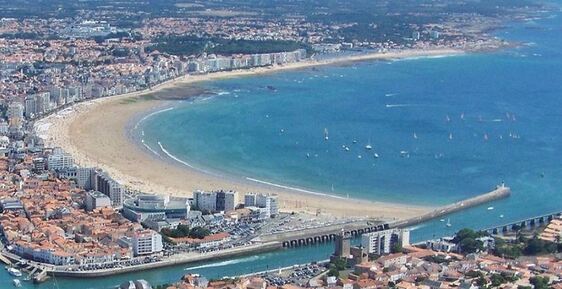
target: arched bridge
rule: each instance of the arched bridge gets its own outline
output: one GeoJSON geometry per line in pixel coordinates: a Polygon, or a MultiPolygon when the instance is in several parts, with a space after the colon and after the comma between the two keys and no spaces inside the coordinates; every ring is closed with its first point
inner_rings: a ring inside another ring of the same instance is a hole
{"type": "Polygon", "coordinates": [[[553,219],[562,216],[562,212],[554,212],[556,213],[551,213],[543,215],[533,217],[502,225],[489,228],[483,230],[490,234],[499,235],[510,232],[516,231],[522,228],[531,228],[536,226],[540,226],[549,222],[553,219]]]}
{"type": "Polygon", "coordinates": [[[264,241],[277,241],[282,243],[283,247],[294,247],[312,245],[312,244],[330,242],[335,240],[336,236],[341,233],[342,229],[343,229],[345,233],[352,237],[359,236],[366,233],[389,229],[389,224],[381,222],[374,223],[364,222],[349,223],[344,225],[336,225],[310,229],[274,234],[260,238],[264,241]]]}

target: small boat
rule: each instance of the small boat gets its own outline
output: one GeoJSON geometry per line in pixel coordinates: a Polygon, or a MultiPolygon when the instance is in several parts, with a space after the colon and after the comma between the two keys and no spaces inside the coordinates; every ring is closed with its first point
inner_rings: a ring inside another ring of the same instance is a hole
{"type": "Polygon", "coordinates": [[[490,207],[488,207],[487,210],[494,210],[494,207],[492,206],[490,207]]]}
{"type": "Polygon", "coordinates": [[[362,158],[362,155],[358,155],[357,158],[360,159],[362,158]]]}
{"type": "Polygon", "coordinates": [[[13,279],[13,285],[16,287],[21,287],[22,285],[21,286],[21,281],[17,279],[13,279]]]}
{"type": "Polygon", "coordinates": [[[413,138],[416,139],[418,139],[418,137],[416,133],[414,131],[413,136],[413,138]]]}
{"type": "Polygon", "coordinates": [[[310,158],[310,153],[307,153],[306,156],[308,158],[310,158]]]}
{"type": "Polygon", "coordinates": [[[379,158],[380,157],[378,153],[374,153],[373,157],[374,155],[374,158],[379,158]]]}
{"type": "Polygon", "coordinates": [[[274,87],[270,85],[267,85],[267,88],[272,91],[276,91],[277,89],[274,87]]]}
{"type": "Polygon", "coordinates": [[[447,219],[446,227],[447,225],[447,227],[451,227],[453,225],[450,223],[450,219],[447,219]]]}
{"type": "Polygon", "coordinates": [[[357,143],[357,140],[353,140],[352,143],[355,144],[357,143]]]}
{"type": "Polygon", "coordinates": [[[20,270],[13,268],[8,268],[8,272],[13,276],[18,277],[22,276],[22,274],[20,270]]]}
{"type": "Polygon", "coordinates": [[[327,141],[329,138],[328,130],[326,127],[324,130],[324,139],[327,141]]]}
{"type": "Polygon", "coordinates": [[[283,133],[286,131],[283,129],[281,129],[280,132],[283,133]]]}
{"type": "Polygon", "coordinates": [[[462,120],[464,120],[464,113],[461,113],[460,118],[462,120]]]}
{"type": "Polygon", "coordinates": [[[349,151],[351,149],[349,147],[345,146],[344,150],[345,148],[345,151],[349,151]]]}
{"type": "Polygon", "coordinates": [[[484,136],[484,140],[487,141],[488,141],[489,138],[487,133],[485,133],[484,136]]]}
{"type": "Polygon", "coordinates": [[[373,148],[371,144],[370,143],[366,145],[365,148],[365,149],[370,150],[373,148]]]}
{"type": "Polygon", "coordinates": [[[444,219],[440,219],[440,222],[444,222],[445,220],[444,219]]]}
{"type": "Polygon", "coordinates": [[[504,218],[504,215],[502,214],[498,217],[503,218],[504,218]]]}
{"type": "Polygon", "coordinates": [[[446,122],[450,122],[451,120],[448,114],[446,117],[446,122]]]}
{"type": "Polygon", "coordinates": [[[400,156],[404,158],[405,157],[409,157],[409,152],[404,150],[400,151],[400,156]]]}
{"type": "Polygon", "coordinates": [[[452,140],[453,139],[453,135],[451,132],[449,135],[449,140],[452,140]]]}

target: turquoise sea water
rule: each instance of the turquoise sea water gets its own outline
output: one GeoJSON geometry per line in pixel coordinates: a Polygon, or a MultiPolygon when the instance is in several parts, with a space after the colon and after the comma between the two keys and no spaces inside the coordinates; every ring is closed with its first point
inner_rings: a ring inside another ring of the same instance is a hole
{"type": "MultiPolygon", "coordinates": [[[[414,241],[452,233],[462,227],[483,228],[543,213],[562,209],[562,154],[562,17],[558,16],[522,24],[497,33],[500,37],[532,43],[525,47],[488,54],[476,54],[434,59],[416,59],[391,62],[370,62],[211,82],[202,85],[222,95],[190,103],[184,103],[150,118],[142,125],[145,141],[155,150],[159,150],[158,141],[172,154],[194,166],[242,178],[248,177],[280,184],[358,198],[438,205],[472,196],[489,190],[504,179],[514,192],[510,198],[451,215],[452,228],[447,228],[437,220],[417,226],[411,235],[414,241]],[[374,148],[370,153],[363,148],[369,141],[374,148]],[[329,130],[329,141],[324,141],[324,127],[329,130]],[[400,156],[401,149],[409,151],[409,158],[400,156]],[[349,153],[342,149],[342,144],[350,147],[349,153]],[[377,159],[373,158],[374,151],[381,156],[377,159]]],[[[125,280],[144,278],[156,284],[178,280],[186,272],[198,272],[212,278],[239,274],[327,258],[333,245],[320,245],[199,264],[193,264],[92,280],[56,279],[59,288],[111,288],[125,280]]],[[[11,288],[11,278],[4,270],[0,270],[0,288],[11,288]]],[[[24,283],[24,288],[56,288],[54,281],[39,285],[24,283]]]]}
{"type": "Polygon", "coordinates": [[[530,46],[494,53],[435,58],[411,59],[387,62],[368,62],[223,80],[202,84],[219,95],[182,104],[151,117],[141,125],[146,143],[156,150],[160,150],[158,142],[172,155],[198,168],[219,172],[242,179],[250,178],[272,183],[355,198],[417,204],[440,205],[486,192],[504,181],[513,189],[513,197],[497,204],[497,210],[481,217],[497,220],[500,214],[512,217],[559,209],[562,197],[557,191],[562,183],[561,156],[562,84],[562,42],[559,17],[518,26],[500,34],[511,39],[532,42],[530,46]],[[329,141],[324,139],[324,128],[329,131],[329,141]],[[374,150],[365,150],[366,144],[371,144],[374,150]]]}

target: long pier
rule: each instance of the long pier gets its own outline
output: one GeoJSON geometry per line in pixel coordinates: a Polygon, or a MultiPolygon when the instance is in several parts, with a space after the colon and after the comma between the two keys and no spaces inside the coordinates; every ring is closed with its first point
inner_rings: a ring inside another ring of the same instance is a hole
{"type": "Polygon", "coordinates": [[[375,232],[392,228],[405,228],[455,212],[477,206],[492,201],[510,196],[511,192],[510,188],[502,184],[493,191],[441,207],[418,217],[391,222],[378,220],[350,222],[345,224],[341,224],[317,228],[271,234],[259,237],[254,241],[263,241],[270,242],[274,241],[282,243],[283,247],[294,247],[310,245],[318,243],[330,242],[334,240],[337,234],[341,233],[342,229],[347,234],[354,236],[359,236],[365,233],[375,232]]]}
{"type": "Polygon", "coordinates": [[[562,211],[551,213],[532,217],[502,225],[496,226],[482,230],[490,234],[497,235],[506,234],[504,233],[519,231],[517,230],[528,228],[532,228],[536,226],[540,226],[549,222],[553,219],[558,217],[562,217],[562,211]]]}
{"type": "Polygon", "coordinates": [[[418,217],[412,218],[391,223],[390,228],[403,228],[412,226],[456,212],[496,200],[509,197],[511,194],[510,188],[505,186],[502,184],[492,191],[484,194],[448,205],[444,206],[418,217]]]}

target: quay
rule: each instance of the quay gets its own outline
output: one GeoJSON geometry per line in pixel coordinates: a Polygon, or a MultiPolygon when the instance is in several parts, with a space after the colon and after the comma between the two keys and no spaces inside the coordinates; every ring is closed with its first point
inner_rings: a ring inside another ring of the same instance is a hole
{"type": "MultiPolygon", "coordinates": [[[[237,276],[241,278],[248,277],[266,274],[277,273],[288,270],[290,270],[305,266],[310,264],[312,263],[307,263],[303,264],[299,264],[283,267],[261,271],[250,273],[237,276]]],[[[315,262],[313,263],[320,265],[326,265],[330,263],[330,259],[325,259],[327,260],[323,260],[315,262]]]]}
{"type": "Polygon", "coordinates": [[[275,242],[263,243],[241,247],[206,253],[190,253],[174,255],[166,258],[160,261],[124,267],[117,267],[105,269],[82,271],[78,271],[68,270],[73,267],[65,266],[56,266],[45,264],[42,266],[36,265],[16,255],[6,252],[2,252],[2,256],[14,263],[20,262],[29,265],[24,270],[29,272],[34,281],[40,282],[45,280],[49,276],[79,278],[93,278],[141,271],[177,265],[214,260],[220,260],[226,258],[264,252],[273,251],[281,248],[281,243],[275,242]],[[31,273],[35,273],[33,278],[31,273]]]}
{"type": "Polygon", "coordinates": [[[484,229],[483,231],[493,235],[501,235],[509,232],[513,232],[522,229],[528,228],[532,228],[537,226],[541,226],[549,222],[554,218],[562,216],[562,211],[551,213],[532,217],[502,225],[484,229]]]}

